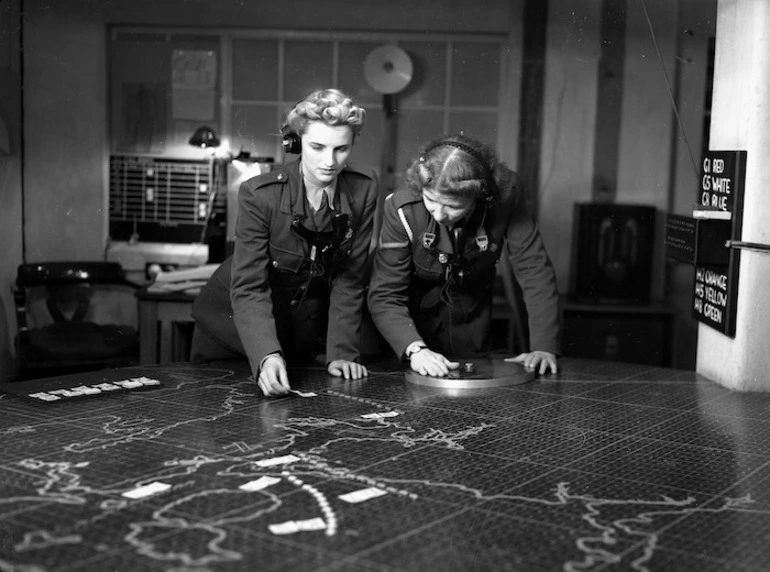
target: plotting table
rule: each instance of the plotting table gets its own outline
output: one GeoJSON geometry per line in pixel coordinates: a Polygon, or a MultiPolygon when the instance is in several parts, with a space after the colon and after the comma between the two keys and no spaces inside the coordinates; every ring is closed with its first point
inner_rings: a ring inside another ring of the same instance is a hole
{"type": "Polygon", "coordinates": [[[458,391],[408,384],[399,365],[372,365],[369,379],[354,382],[328,376],[323,369],[291,370],[292,385],[307,396],[266,399],[248,378],[245,363],[203,367],[175,364],[107,371],[63,379],[71,385],[118,381],[143,376],[161,381],[160,387],[47,403],[9,395],[0,396],[0,570],[19,572],[64,571],[135,571],[211,572],[236,570],[349,571],[593,570],[766,571],[770,556],[770,396],[736,394],[690,372],[600,361],[563,359],[559,376],[544,376],[522,385],[458,391]]]}

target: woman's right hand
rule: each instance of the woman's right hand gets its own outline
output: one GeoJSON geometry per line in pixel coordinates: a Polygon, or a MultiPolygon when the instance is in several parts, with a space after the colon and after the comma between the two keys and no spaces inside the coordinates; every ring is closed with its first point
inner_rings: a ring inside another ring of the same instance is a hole
{"type": "Polygon", "coordinates": [[[276,354],[267,357],[262,364],[258,380],[258,385],[265,396],[271,396],[284,395],[288,393],[290,389],[288,378],[286,363],[280,355],[276,354]]]}
{"type": "Polygon", "coordinates": [[[422,375],[427,375],[437,377],[442,377],[448,375],[449,371],[459,368],[459,362],[451,362],[446,357],[439,353],[431,351],[427,348],[423,348],[415,352],[410,357],[410,367],[416,372],[422,375]]]}

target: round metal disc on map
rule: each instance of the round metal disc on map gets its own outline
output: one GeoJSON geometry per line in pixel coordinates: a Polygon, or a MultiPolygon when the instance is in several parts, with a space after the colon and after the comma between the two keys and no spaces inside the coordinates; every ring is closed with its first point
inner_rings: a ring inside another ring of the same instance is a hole
{"type": "Polygon", "coordinates": [[[526,370],[523,366],[517,363],[507,362],[502,359],[483,359],[461,362],[459,369],[451,371],[448,376],[438,377],[420,374],[410,369],[405,374],[406,380],[411,383],[425,386],[452,389],[478,389],[522,384],[531,381],[535,378],[535,372],[526,370]]]}
{"type": "Polygon", "coordinates": [[[394,94],[404,89],[412,79],[413,71],[413,64],[408,54],[399,47],[391,45],[385,45],[374,49],[367,57],[364,64],[364,77],[370,87],[378,93],[387,94],[394,94]]]}

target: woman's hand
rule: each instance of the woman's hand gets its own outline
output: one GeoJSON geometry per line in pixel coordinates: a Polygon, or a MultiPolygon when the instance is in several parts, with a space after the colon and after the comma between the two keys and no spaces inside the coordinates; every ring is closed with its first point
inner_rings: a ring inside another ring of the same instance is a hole
{"type": "Polygon", "coordinates": [[[359,379],[368,375],[368,371],[366,367],[358,363],[341,359],[330,362],[327,368],[328,373],[334,376],[341,376],[347,379],[359,379]]]}
{"type": "Polygon", "coordinates": [[[427,348],[423,348],[418,351],[412,353],[409,359],[411,368],[416,372],[422,375],[427,375],[437,377],[442,377],[448,375],[449,371],[459,368],[459,362],[451,362],[444,355],[432,351],[427,348]]]}
{"type": "Polygon", "coordinates": [[[262,364],[258,380],[258,385],[266,396],[286,395],[290,389],[287,372],[286,363],[283,358],[278,354],[266,357],[262,364]]]}
{"type": "Polygon", "coordinates": [[[533,371],[537,370],[539,374],[546,374],[550,368],[551,373],[558,374],[557,360],[556,355],[549,352],[537,351],[524,353],[512,358],[507,358],[503,361],[510,362],[521,363],[529,371],[533,371]]]}

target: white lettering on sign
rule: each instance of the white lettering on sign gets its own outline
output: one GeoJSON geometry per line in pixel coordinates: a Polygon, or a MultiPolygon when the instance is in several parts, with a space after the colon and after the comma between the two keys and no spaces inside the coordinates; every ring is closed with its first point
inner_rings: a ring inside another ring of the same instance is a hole
{"type": "Polygon", "coordinates": [[[711,200],[711,206],[717,208],[721,210],[727,210],[727,197],[723,195],[722,196],[716,195],[712,195],[711,200]]]}
{"type": "Polygon", "coordinates": [[[708,318],[717,323],[720,324],[722,323],[723,315],[722,309],[716,307],[710,304],[704,304],[704,315],[708,318]]]}
{"type": "Polygon", "coordinates": [[[722,306],[726,306],[727,302],[727,297],[725,293],[718,290],[712,287],[705,287],[705,299],[710,302],[722,306]]]}
{"type": "Polygon", "coordinates": [[[724,319],[724,313],[728,305],[727,282],[727,274],[714,271],[710,269],[700,268],[696,268],[694,290],[694,295],[693,309],[696,314],[700,315],[717,324],[722,324],[724,319]]]}
{"type": "Polygon", "coordinates": [[[703,274],[703,279],[707,284],[711,285],[715,285],[722,289],[726,291],[727,287],[727,276],[724,274],[714,272],[710,270],[706,270],[703,274]]]}
{"type": "Polygon", "coordinates": [[[729,194],[730,192],[730,179],[723,177],[711,177],[711,187],[714,192],[729,194]]]}
{"type": "Polygon", "coordinates": [[[695,283],[695,293],[698,298],[703,298],[704,296],[705,291],[705,287],[703,283],[699,281],[695,283]]]}
{"type": "Polygon", "coordinates": [[[733,174],[729,168],[730,163],[720,158],[703,158],[702,171],[700,204],[710,210],[729,211],[731,207],[728,197],[733,194],[734,190],[733,174]]]}

